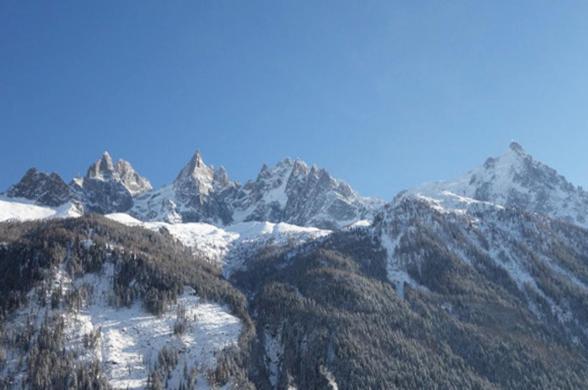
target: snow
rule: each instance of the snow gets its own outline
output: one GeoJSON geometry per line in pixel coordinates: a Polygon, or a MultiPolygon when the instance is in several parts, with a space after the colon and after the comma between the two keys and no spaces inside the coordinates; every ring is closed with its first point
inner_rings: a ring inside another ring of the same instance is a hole
{"type": "Polygon", "coordinates": [[[142,222],[124,213],[106,214],[109,219],[131,226],[139,226],[154,231],[159,231],[164,228],[184,245],[192,249],[223,268],[225,275],[229,275],[242,266],[243,256],[240,255],[249,248],[255,248],[259,246],[268,244],[279,245],[285,245],[292,242],[299,243],[320,238],[328,235],[332,231],[309,227],[302,227],[285,223],[256,222],[256,221],[239,223],[222,228],[204,223],[178,223],[174,224],[163,222],[142,222]]]}
{"type": "MultiPolygon", "coordinates": [[[[503,206],[489,202],[477,200],[466,196],[458,195],[449,191],[444,190],[436,194],[426,195],[421,193],[417,193],[412,196],[420,200],[427,202],[431,208],[442,214],[452,214],[466,215],[472,211],[481,210],[490,208],[499,209],[504,209],[503,206]]],[[[405,197],[411,195],[404,195],[405,197]]]]}
{"type": "MultiPolygon", "coordinates": [[[[149,374],[157,360],[159,352],[164,346],[178,351],[178,362],[171,374],[170,388],[178,388],[185,367],[198,370],[198,386],[207,388],[205,376],[206,372],[215,368],[217,354],[225,347],[237,345],[242,326],[240,320],[227,312],[224,307],[215,303],[201,301],[190,287],[185,287],[184,292],[173,305],[160,316],[155,316],[145,311],[139,300],[129,307],[116,308],[110,305],[112,290],[113,265],[107,262],[100,273],[83,275],[80,279],[71,280],[61,267],[55,272],[53,286],[62,288],[64,294],[74,288],[89,287],[93,292],[80,311],[71,311],[64,309],[53,310],[51,314],[64,316],[65,324],[66,349],[78,353],[79,360],[84,362],[99,361],[103,371],[109,382],[116,389],[135,389],[144,388],[149,374]],[[179,307],[185,309],[188,326],[184,334],[174,335],[173,328],[179,307]],[[94,348],[84,345],[84,336],[93,332],[99,332],[98,340],[94,348]]],[[[35,316],[36,330],[40,326],[47,311],[51,311],[48,306],[40,307],[35,299],[29,299],[29,306],[20,309],[9,321],[8,328],[17,333],[26,326],[28,315],[35,316]]],[[[19,367],[19,351],[9,349],[9,361],[2,375],[12,374],[23,375],[25,367],[19,367]]],[[[34,297],[36,293],[34,288],[29,295],[34,297]]]]}
{"type": "Polygon", "coordinates": [[[32,202],[21,199],[6,198],[2,197],[0,200],[0,222],[5,221],[25,221],[38,220],[52,218],[69,218],[81,216],[81,213],[74,204],[69,202],[56,208],[36,205],[32,202]]]}
{"type": "Polygon", "coordinates": [[[323,376],[327,379],[328,385],[330,390],[338,390],[338,384],[336,383],[334,375],[330,372],[326,366],[322,365],[320,367],[320,371],[323,376]]]}
{"type": "Polygon", "coordinates": [[[143,222],[125,213],[114,213],[110,214],[107,214],[106,217],[110,219],[125,225],[130,226],[139,226],[143,224],[143,222]]]}
{"type": "Polygon", "coordinates": [[[584,227],[588,227],[588,194],[579,188],[575,187],[568,182],[553,169],[535,160],[529,155],[524,152],[520,146],[513,144],[508,151],[498,158],[489,158],[485,164],[474,169],[462,176],[454,180],[428,183],[405,192],[401,197],[412,196],[417,196],[438,202],[438,206],[453,212],[469,208],[466,203],[479,199],[487,200],[486,204],[522,208],[530,212],[540,213],[584,227]]]}
{"type": "Polygon", "coordinates": [[[359,228],[363,228],[371,226],[372,222],[369,220],[363,219],[365,220],[360,220],[352,223],[347,226],[346,228],[349,229],[359,228]]]}
{"type": "Polygon", "coordinates": [[[165,221],[171,223],[182,223],[182,217],[178,214],[178,209],[180,202],[176,199],[176,195],[173,184],[162,187],[157,190],[148,192],[134,199],[134,204],[131,210],[133,214],[142,216],[141,218],[152,221],[165,221]]]}
{"type": "Polygon", "coordinates": [[[281,239],[289,235],[323,236],[331,232],[330,231],[311,227],[302,227],[286,223],[276,223],[251,221],[253,222],[244,222],[232,225],[226,226],[225,229],[230,232],[238,234],[241,240],[252,240],[257,239],[261,236],[271,236],[276,239],[281,239]]]}
{"type": "Polygon", "coordinates": [[[286,188],[288,184],[289,180],[292,175],[294,168],[294,164],[289,165],[287,164],[278,164],[272,171],[272,176],[276,176],[275,181],[270,184],[271,188],[270,190],[264,193],[263,198],[266,203],[270,203],[277,202],[282,210],[285,207],[288,200],[288,196],[286,192],[286,188]]]}
{"type": "Polygon", "coordinates": [[[281,363],[284,350],[281,340],[280,333],[276,336],[272,336],[268,330],[264,330],[263,336],[264,338],[265,360],[266,369],[268,370],[269,380],[272,388],[277,388],[281,363]]]}
{"type": "Polygon", "coordinates": [[[410,277],[408,273],[401,265],[399,261],[395,256],[396,250],[400,241],[401,236],[399,235],[396,239],[392,240],[385,232],[381,238],[381,243],[387,254],[387,260],[386,267],[388,279],[394,284],[398,296],[402,299],[404,299],[404,291],[405,283],[413,287],[413,288],[417,288],[418,284],[410,277]]]}
{"type": "Polygon", "coordinates": [[[427,183],[420,187],[407,191],[412,194],[435,195],[446,193],[450,193],[467,198],[474,198],[477,187],[474,182],[492,182],[492,192],[503,202],[504,198],[513,187],[523,190],[513,179],[515,173],[521,170],[523,162],[520,154],[510,149],[505,154],[498,158],[492,160],[492,168],[490,169],[484,166],[480,166],[453,181],[446,181],[427,183]]]}
{"type": "Polygon", "coordinates": [[[202,373],[216,366],[215,354],[230,345],[236,345],[241,329],[240,320],[227,312],[224,308],[217,304],[203,302],[196,296],[191,288],[186,287],[183,295],[179,297],[177,303],[159,317],[147,313],[142,307],[141,303],[137,302],[128,308],[115,308],[107,304],[112,290],[111,282],[112,268],[107,268],[105,274],[100,276],[91,274],[77,281],[76,285],[88,284],[94,287],[94,302],[71,318],[68,328],[74,333],[80,328],[91,329],[99,329],[101,334],[98,354],[101,358],[111,385],[116,388],[142,388],[146,382],[150,366],[155,363],[159,350],[166,345],[182,352],[177,366],[182,369],[186,364],[189,368],[195,367],[202,373]],[[179,306],[185,308],[190,324],[185,334],[177,336],[173,334],[173,327],[179,306]]]}

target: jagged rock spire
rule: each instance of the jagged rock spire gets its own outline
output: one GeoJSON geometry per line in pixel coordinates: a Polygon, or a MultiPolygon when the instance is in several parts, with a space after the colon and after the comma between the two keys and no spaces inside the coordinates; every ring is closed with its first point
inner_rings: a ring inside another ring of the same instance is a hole
{"type": "Polygon", "coordinates": [[[114,163],[109,151],[105,151],[100,159],[99,159],[89,167],[86,175],[86,179],[94,179],[104,181],[113,181],[120,182],[129,192],[132,196],[136,196],[152,189],[150,182],[145,178],[138,174],[129,162],[121,159],[114,163]]]}
{"type": "Polygon", "coordinates": [[[524,153],[524,149],[518,142],[514,141],[512,141],[509,146],[509,149],[515,152],[522,153],[524,153]]]}
{"type": "Polygon", "coordinates": [[[181,198],[190,198],[194,196],[205,196],[213,189],[214,170],[206,165],[199,150],[198,149],[177,176],[174,182],[174,187],[181,198]]]}
{"type": "Polygon", "coordinates": [[[115,172],[113,161],[108,151],[105,151],[101,157],[93,164],[89,168],[86,175],[87,178],[94,178],[102,180],[107,180],[111,178],[115,172]]]}
{"type": "Polygon", "coordinates": [[[192,157],[180,172],[176,178],[176,182],[179,181],[194,179],[198,180],[212,173],[212,169],[205,164],[203,160],[202,156],[199,150],[197,150],[192,157]]]}
{"type": "Polygon", "coordinates": [[[131,195],[136,196],[151,190],[152,188],[151,183],[137,172],[135,170],[129,162],[121,159],[116,162],[115,167],[115,171],[118,176],[120,180],[131,194],[131,195]]]}

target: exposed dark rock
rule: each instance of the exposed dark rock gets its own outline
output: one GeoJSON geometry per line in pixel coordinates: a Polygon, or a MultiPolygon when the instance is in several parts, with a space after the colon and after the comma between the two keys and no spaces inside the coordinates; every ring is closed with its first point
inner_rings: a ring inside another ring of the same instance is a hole
{"type": "Polygon", "coordinates": [[[55,207],[65,203],[71,199],[71,194],[70,189],[67,184],[63,181],[59,175],[55,173],[47,173],[41,172],[34,168],[30,168],[17,184],[9,188],[6,194],[10,197],[23,198],[35,201],[37,204],[55,207]]]}

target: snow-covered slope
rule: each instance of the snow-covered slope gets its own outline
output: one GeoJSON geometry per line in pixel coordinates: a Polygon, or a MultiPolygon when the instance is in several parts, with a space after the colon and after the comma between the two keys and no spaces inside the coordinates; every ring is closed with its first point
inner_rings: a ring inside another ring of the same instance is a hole
{"type": "Polygon", "coordinates": [[[449,208],[460,198],[462,202],[467,198],[543,214],[588,228],[588,193],[570,183],[553,169],[536,160],[524,151],[520,145],[513,142],[505,154],[497,158],[489,158],[483,165],[452,181],[429,183],[406,192],[400,196],[415,195],[437,200],[449,208]]]}
{"type": "Polygon", "coordinates": [[[49,207],[37,205],[26,199],[19,199],[0,197],[0,222],[5,221],[23,221],[36,220],[50,218],[63,218],[78,217],[82,214],[78,206],[73,203],[69,202],[57,207],[49,207]]]}
{"type": "MultiPolygon", "coordinates": [[[[7,339],[32,331],[38,333],[43,324],[49,321],[55,325],[62,321],[65,348],[76,357],[79,365],[97,363],[111,386],[116,389],[144,389],[153,370],[162,369],[162,353],[174,363],[164,368],[168,373],[166,388],[177,388],[181,383],[197,383],[199,388],[208,388],[206,374],[216,366],[216,355],[225,347],[236,345],[242,326],[240,320],[227,312],[226,308],[217,304],[201,301],[188,286],[174,305],[159,316],[152,315],[143,308],[140,302],[136,302],[129,307],[112,307],[114,266],[107,262],[100,273],[92,273],[72,280],[63,268],[57,269],[52,277],[51,289],[46,292],[48,299],[56,300],[56,293],[64,303],[72,293],[82,292],[83,300],[79,309],[66,308],[64,304],[54,307],[50,305],[38,305],[41,290],[33,289],[29,294],[29,304],[19,310],[10,317],[5,327],[7,339]],[[173,331],[179,320],[186,326],[182,332],[173,331]]],[[[0,368],[0,375],[13,378],[15,386],[22,383],[26,371],[22,351],[9,345],[5,349],[7,353],[6,365],[0,368]]]]}
{"type": "Polygon", "coordinates": [[[284,223],[259,222],[255,221],[239,223],[221,228],[207,223],[182,223],[172,224],[164,222],[143,222],[127,214],[121,213],[105,215],[108,218],[130,226],[140,226],[155,231],[166,230],[186,246],[191,248],[200,255],[221,266],[225,275],[229,275],[240,267],[244,258],[244,254],[264,246],[277,245],[298,244],[328,235],[331,231],[309,227],[301,227],[284,223]]]}

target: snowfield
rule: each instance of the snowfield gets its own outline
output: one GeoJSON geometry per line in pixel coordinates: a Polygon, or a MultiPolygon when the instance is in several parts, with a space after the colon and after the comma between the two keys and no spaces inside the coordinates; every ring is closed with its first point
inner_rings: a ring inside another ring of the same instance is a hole
{"type": "Polygon", "coordinates": [[[222,267],[224,275],[228,276],[241,267],[244,259],[243,253],[261,246],[272,245],[286,245],[290,243],[298,244],[323,237],[331,233],[332,231],[309,227],[303,227],[282,223],[258,222],[243,222],[221,228],[205,223],[184,223],[172,224],[164,222],[142,222],[127,214],[121,213],[105,215],[110,219],[129,226],[140,226],[155,231],[165,229],[183,244],[209,260],[218,264],[222,267]]]}
{"type": "Polygon", "coordinates": [[[56,208],[36,205],[25,199],[17,199],[0,197],[0,222],[7,221],[24,221],[37,220],[51,218],[67,218],[78,217],[82,214],[75,205],[69,202],[56,208]]]}

